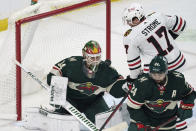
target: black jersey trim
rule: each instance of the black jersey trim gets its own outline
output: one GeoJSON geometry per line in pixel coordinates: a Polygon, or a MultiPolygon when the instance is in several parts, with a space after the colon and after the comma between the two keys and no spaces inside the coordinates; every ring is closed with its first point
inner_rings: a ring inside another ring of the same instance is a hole
{"type": "Polygon", "coordinates": [[[139,56],[134,59],[126,61],[128,62],[132,62],[135,61],[141,57],[139,56]]]}
{"type": "Polygon", "coordinates": [[[149,67],[149,64],[144,64],[145,67],[149,67]]]}
{"type": "Polygon", "coordinates": [[[176,15],[176,21],[174,27],[171,29],[174,30],[175,29],[178,23],[178,17],[176,15]]]}
{"type": "Polygon", "coordinates": [[[130,70],[135,70],[141,67],[141,65],[137,66],[139,67],[131,68],[128,69],[130,70]]]}
{"type": "Polygon", "coordinates": [[[180,68],[185,64],[186,60],[185,58],[183,62],[183,63],[177,67],[173,69],[172,70],[172,71],[176,70],[180,68]]]}
{"type": "Polygon", "coordinates": [[[183,31],[186,25],[186,21],[184,19],[184,24],[181,30],[182,31],[183,31]]]}
{"type": "Polygon", "coordinates": [[[184,127],[179,129],[177,129],[177,131],[181,131],[187,128],[187,126],[184,127]]]}
{"type": "Polygon", "coordinates": [[[174,63],[180,58],[181,54],[181,51],[179,55],[179,56],[173,61],[167,64],[169,65],[174,63]]]}

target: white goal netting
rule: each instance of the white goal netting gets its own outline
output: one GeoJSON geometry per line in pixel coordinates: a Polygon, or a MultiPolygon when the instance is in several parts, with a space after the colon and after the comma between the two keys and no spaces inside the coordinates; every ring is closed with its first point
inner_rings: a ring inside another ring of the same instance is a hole
{"type": "MultiPolygon", "coordinates": [[[[46,76],[50,70],[53,65],[59,61],[67,57],[72,56],[82,55],[82,50],[83,46],[87,41],[91,40],[95,40],[99,42],[102,47],[103,55],[103,59],[105,59],[106,45],[106,7],[104,2],[96,4],[83,8],[78,9],[61,14],[27,23],[21,25],[21,52],[22,64],[27,68],[39,78],[46,82],[46,76]],[[80,15],[82,14],[88,14],[86,15],[80,15]]],[[[30,16],[34,16],[34,15],[64,7],[76,4],[70,1],[64,0],[57,0],[59,1],[44,2],[33,5],[17,12],[12,15],[9,19],[8,34],[0,48],[0,58],[1,62],[0,67],[0,118],[13,119],[17,119],[16,94],[16,67],[14,62],[16,57],[15,40],[15,22],[20,19],[30,16]]],[[[42,88],[33,80],[29,76],[22,72],[22,94],[24,95],[32,93],[37,91],[42,88]]]]}

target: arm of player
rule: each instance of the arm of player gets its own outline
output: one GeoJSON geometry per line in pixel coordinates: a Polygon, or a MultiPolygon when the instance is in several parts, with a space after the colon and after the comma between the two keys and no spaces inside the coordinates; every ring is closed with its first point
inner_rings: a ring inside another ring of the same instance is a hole
{"type": "Polygon", "coordinates": [[[130,75],[129,75],[131,79],[136,79],[140,73],[141,71],[141,63],[140,52],[138,48],[139,47],[137,47],[134,45],[130,45],[128,46],[127,47],[127,59],[128,67],[130,71],[130,75]]]}
{"type": "Polygon", "coordinates": [[[127,59],[128,67],[130,71],[130,78],[132,79],[136,79],[141,71],[141,62],[140,53],[140,49],[139,49],[137,44],[138,44],[136,37],[135,39],[136,34],[131,33],[132,30],[131,29],[129,30],[125,33],[123,38],[123,42],[127,56],[127,59]]]}
{"type": "Polygon", "coordinates": [[[53,66],[51,70],[47,76],[47,84],[50,85],[51,83],[52,76],[64,76],[65,73],[62,73],[66,71],[65,67],[66,69],[66,60],[67,59],[63,60],[57,63],[53,66]]]}
{"type": "Polygon", "coordinates": [[[171,16],[165,15],[166,25],[166,26],[168,29],[171,36],[175,39],[183,32],[186,27],[186,22],[182,17],[176,16],[171,16]]]}
{"type": "Polygon", "coordinates": [[[142,83],[138,84],[140,82],[136,81],[135,81],[132,87],[130,95],[128,97],[127,104],[128,108],[127,108],[131,118],[133,120],[137,123],[141,123],[145,125],[149,125],[149,120],[145,113],[144,112],[142,108],[143,104],[144,105],[146,97],[150,96],[148,95],[150,90],[149,88],[145,88],[145,85],[141,84],[142,83]]]}
{"type": "Polygon", "coordinates": [[[109,93],[113,96],[117,98],[121,98],[121,97],[125,96],[125,92],[122,90],[122,86],[126,81],[122,75],[118,73],[118,72],[115,68],[111,66],[111,62],[107,60],[108,61],[105,61],[101,63],[100,64],[100,69],[104,70],[106,72],[104,73],[108,75],[107,76],[108,80],[107,78],[108,85],[105,90],[105,91],[109,93]]]}
{"type": "Polygon", "coordinates": [[[186,82],[185,81],[185,86],[183,87],[185,87],[182,94],[182,98],[179,109],[178,110],[178,115],[181,120],[184,120],[192,117],[193,113],[192,109],[194,106],[194,101],[196,98],[196,93],[191,86],[191,85],[186,82]]]}
{"type": "Polygon", "coordinates": [[[128,75],[126,79],[125,80],[122,76],[118,76],[118,80],[116,80],[116,82],[109,88],[107,88],[107,92],[108,92],[113,96],[116,98],[118,98],[122,97],[126,95],[126,93],[128,93],[130,85],[129,87],[129,83],[131,85],[132,83],[135,79],[131,79],[128,75]]]}
{"type": "Polygon", "coordinates": [[[126,92],[122,89],[123,84],[127,83],[126,82],[126,80],[120,75],[117,76],[113,78],[115,80],[111,85],[106,88],[106,92],[110,93],[113,97],[117,98],[121,98],[121,97],[125,96],[126,92]]]}
{"type": "Polygon", "coordinates": [[[137,123],[141,123],[145,125],[149,125],[149,120],[147,116],[146,116],[144,112],[141,108],[144,103],[141,103],[132,99],[129,95],[128,97],[127,104],[127,108],[130,115],[130,118],[136,122],[137,123]]]}
{"type": "Polygon", "coordinates": [[[187,82],[185,82],[184,90],[182,95],[182,99],[183,103],[195,104],[194,103],[195,98],[196,100],[196,94],[193,87],[187,82]]]}

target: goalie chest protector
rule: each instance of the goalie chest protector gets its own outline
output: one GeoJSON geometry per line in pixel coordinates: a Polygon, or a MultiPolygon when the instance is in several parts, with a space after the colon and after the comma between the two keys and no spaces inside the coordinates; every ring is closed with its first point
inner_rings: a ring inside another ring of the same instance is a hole
{"type": "MultiPolygon", "coordinates": [[[[109,66],[104,62],[102,61],[99,66],[94,78],[88,78],[83,71],[84,61],[83,57],[79,56],[75,56],[68,58],[58,63],[61,63],[61,65],[64,65],[61,71],[63,76],[68,77],[69,80],[67,92],[67,97],[72,99],[76,99],[88,101],[94,101],[98,96],[103,95],[103,93],[108,86],[117,80],[119,75],[115,69],[109,66]]],[[[56,66],[60,67],[60,66],[57,62],[56,66]]]]}

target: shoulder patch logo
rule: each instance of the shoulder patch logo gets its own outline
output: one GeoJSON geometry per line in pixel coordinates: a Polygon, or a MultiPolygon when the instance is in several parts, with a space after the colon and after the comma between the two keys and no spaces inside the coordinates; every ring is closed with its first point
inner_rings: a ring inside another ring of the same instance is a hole
{"type": "Polygon", "coordinates": [[[173,73],[176,77],[183,78],[182,74],[178,72],[173,72],[173,73]]]}
{"type": "Polygon", "coordinates": [[[130,29],[126,31],[124,35],[125,38],[127,36],[131,33],[132,29],[131,29],[130,29]]]}
{"type": "Polygon", "coordinates": [[[141,83],[149,79],[145,77],[142,77],[137,80],[141,82],[141,83]]]}
{"type": "Polygon", "coordinates": [[[57,64],[57,66],[60,68],[58,69],[62,69],[65,65],[66,67],[65,60],[61,61],[63,62],[57,64]]]}

